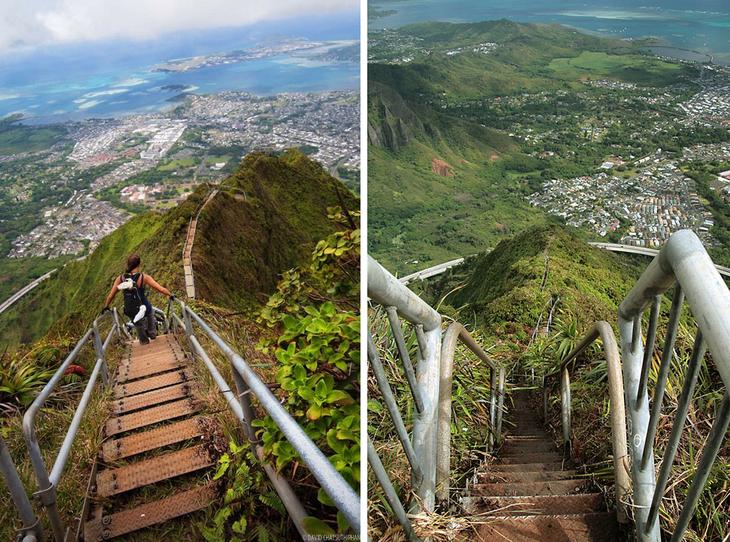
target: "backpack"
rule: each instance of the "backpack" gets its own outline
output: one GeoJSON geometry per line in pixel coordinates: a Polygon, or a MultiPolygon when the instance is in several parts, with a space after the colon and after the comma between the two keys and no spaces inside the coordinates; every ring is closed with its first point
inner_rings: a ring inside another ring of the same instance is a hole
{"type": "Polygon", "coordinates": [[[135,317],[144,302],[143,297],[144,275],[140,273],[124,273],[121,277],[122,283],[117,287],[124,292],[124,314],[131,319],[135,317]],[[131,281],[132,285],[125,287],[131,281]],[[141,284],[138,286],[139,281],[141,276],[141,284]]]}

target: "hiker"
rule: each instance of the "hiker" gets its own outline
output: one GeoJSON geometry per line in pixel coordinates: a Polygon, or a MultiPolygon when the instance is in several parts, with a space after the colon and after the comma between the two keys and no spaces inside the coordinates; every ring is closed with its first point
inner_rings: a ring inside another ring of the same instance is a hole
{"type": "Polygon", "coordinates": [[[127,262],[126,272],[117,277],[106,299],[103,313],[109,310],[109,305],[119,290],[124,291],[124,314],[130,318],[137,331],[140,344],[147,344],[156,338],[156,320],[152,306],[146,296],[145,287],[146,285],[171,298],[175,298],[170,291],[156,282],[150,275],[140,272],[141,259],[138,254],[133,254],[128,257],[127,262]]]}

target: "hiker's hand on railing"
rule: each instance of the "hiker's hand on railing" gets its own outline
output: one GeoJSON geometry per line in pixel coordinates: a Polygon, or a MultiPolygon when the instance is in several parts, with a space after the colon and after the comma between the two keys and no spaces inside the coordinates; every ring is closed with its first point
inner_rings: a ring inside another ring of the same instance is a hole
{"type": "Polygon", "coordinates": [[[109,306],[105,306],[102,310],[101,313],[102,317],[105,313],[110,312],[111,312],[111,310],[109,306]]]}

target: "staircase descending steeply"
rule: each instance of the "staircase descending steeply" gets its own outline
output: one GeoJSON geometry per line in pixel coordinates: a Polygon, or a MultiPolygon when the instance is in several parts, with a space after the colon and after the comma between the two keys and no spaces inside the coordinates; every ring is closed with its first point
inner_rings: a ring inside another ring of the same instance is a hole
{"type": "Polygon", "coordinates": [[[550,542],[555,541],[588,542],[617,540],[618,526],[615,514],[607,511],[603,496],[593,488],[590,480],[573,470],[542,425],[539,415],[529,404],[529,391],[518,390],[513,393],[514,406],[508,413],[504,442],[496,455],[496,462],[484,465],[478,470],[463,502],[467,512],[487,519],[477,529],[477,539],[485,541],[501,540],[514,542],[533,541],[550,542]]]}
{"type": "Polygon", "coordinates": [[[165,334],[145,346],[135,341],[128,346],[127,353],[117,367],[109,416],[105,428],[105,440],[99,455],[99,465],[92,481],[91,507],[84,528],[84,540],[94,542],[114,538],[176,518],[207,507],[217,496],[216,485],[201,475],[216,463],[209,449],[209,439],[212,429],[212,421],[198,415],[202,405],[196,401],[191,371],[186,365],[186,357],[173,334],[165,334]],[[165,483],[164,496],[159,495],[156,487],[165,483]],[[190,481],[183,477],[195,472],[197,480],[190,481]]]}

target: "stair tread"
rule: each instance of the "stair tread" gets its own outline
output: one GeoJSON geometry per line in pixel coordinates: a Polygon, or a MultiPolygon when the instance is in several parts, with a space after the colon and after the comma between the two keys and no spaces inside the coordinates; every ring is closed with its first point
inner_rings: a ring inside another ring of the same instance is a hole
{"type": "Polygon", "coordinates": [[[562,470],[569,463],[561,461],[557,462],[544,462],[524,463],[506,464],[494,463],[489,466],[489,472],[532,472],[549,470],[550,471],[557,471],[562,470]]]}
{"type": "Polygon", "coordinates": [[[471,489],[472,495],[500,495],[525,496],[548,495],[559,495],[572,494],[585,487],[590,483],[585,479],[570,479],[568,480],[555,480],[528,482],[510,482],[484,483],[474,484],[471,489]]]}
{"type": "Polygon", "coordinates": [[[499,461],[500,464],[511,464],[551,462],[555,463],[563,461],[563,454],[557,452],[546,452],[524,453],[514,455],[500,456],[499,461]]]}
{"type": "Polygon", "coordinates": [[[213,482],[205,485],[181,492],[157,501],[143,504],[134,508],[117,512],[108,516],[104,519],[92,520],[85,523],[84,539],[90,541],[104,540],[121,536],[145,528],[206,508],[214,501],[217,495],[217,484],[213,482]]]}
{"type": "Polygon", "coordinates": [[[503,540],[513,542],[528,542],[532,541],[547,542],[607,542],[616,540],[618,527],[614,514],[605,513],[591,513],[585,514],[530,516],[520,517],[496,518],[492,521],[488,521],[476,528],[476,540],[485,541],[503,540]]]}
{"type": "Polygon", "coordinates": [[[210,466],[214,463],[210,456],[205,444],[195,446],[164,454],[116,468],[103,470],[97,474],[97,492],[100,496],[107,497],[202,469],[210,466]]]}
{"type": "Polygon", "coordinates": [[[201,436],[203,432],[204,425],[201,417],[193,417],[176,422],[170,423],[154,429],[119,438],[110,438],[102,444],[102,457],[104,461],[112,461],[117,460],[201,436]]]}
{"type": "Polygon", "coordinates": [[[479,514],[490,513],[502,515],[548,515],[586,513],[605,510],[605,504],[601,493],[594,492],[568,495],[507,496],[472,496],[462,498],[462,507],[472,514],[479,514]]]}
{"type": "Polygon", "coordinates": [[[575,470],[541,470],[532,472],[528,471],[498,472],[492,471],[477,474],[478,483],[518,482],[525,482],[575,479],[579,476],[575,470]]]}

